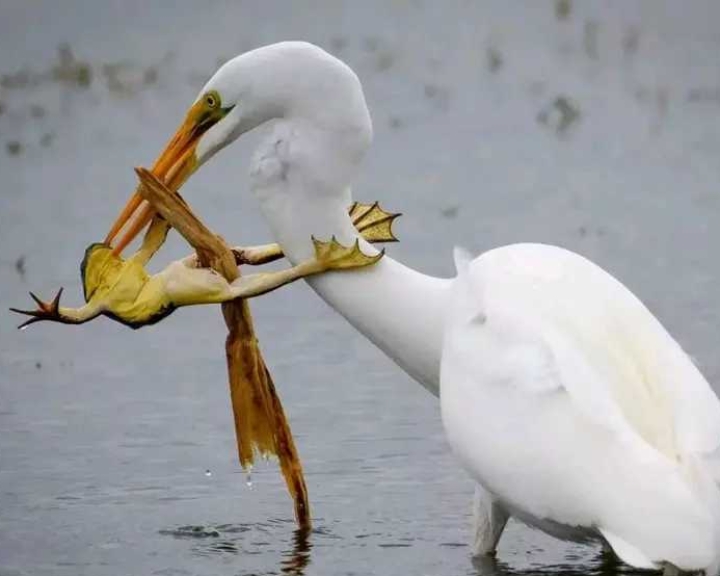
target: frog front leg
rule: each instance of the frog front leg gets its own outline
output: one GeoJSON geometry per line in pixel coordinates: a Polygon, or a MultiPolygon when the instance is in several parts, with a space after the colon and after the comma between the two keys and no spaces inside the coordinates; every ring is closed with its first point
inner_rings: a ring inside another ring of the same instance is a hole
{"type": "Polygon", "coordinates": [[[54,299],[50,302],[46,302],[37,297],[32,291],[30,295],[37,305],[36,310],[25,310],[14,308],[9,308],[13,312],[31,317],[17,327],[23,329],[29,325],[41,321],[49,321],[66,324],[81,324],[89,321],[101,315],[105,310],[104,306],[102,302],[92,301],[78,308],[60,307],[60,299],[64,288],[60,288],[54,299]]]}

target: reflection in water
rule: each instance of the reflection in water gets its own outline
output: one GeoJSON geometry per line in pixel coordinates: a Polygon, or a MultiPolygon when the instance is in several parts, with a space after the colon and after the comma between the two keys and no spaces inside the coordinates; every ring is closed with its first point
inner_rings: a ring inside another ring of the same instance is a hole
{"type": "MultiPolygon", "coordinates": [[[[251,557],[264,558],[260,571],[256,566],[243,565],[234,576],[282,574],[292,576],[306,576],[306,569],[310,564],[314,540],[332,539],[341,547],[346,547],[349,541],[325,527],[319,527],[309,531],[294,529],[294,522],[289,519],[270,519],[264,522],[240,524],[185,525],[169,529],[160,530],[159,534],[192,541],[191,550],[194,555],[209,558],[227,555],[241,556],[249,561],[251,557]]],[[[494,557],[482,557],[472,558],[472,569],[468,572],[468,576],[647,576],[648,571],[635,569],[624,564],[609,549],[599,548],[595,554],[579,553],[576,547],[556,557],[560,562],[546,563],[538,558],[535,562],[525,563],[514,553],[504,555],[510,562],[494,557]]],[[[354,540],[361,540],[364,547],[367,536],[379,540],[375,545],[385,550],[415,546],[416,539],[380,532],[370,534],[356,534],[354,540]]],[[[466,548],[466,544],[454,543],[438,544],[440,548],[466,548]]],[[[533,552],[543,555],[546,551],[536,546],[533,552]]]]}
{"type": "Polygon", "coordinates": [[[293,540],[293,548],[283,553],[284,558],[281,563],[282,567],[282,573],[294,576],[303,576],[305,569],[310,562],[310,552],[312,548],[312,544],[310,539],[311,531],[307,530],[298,529],[294,531],[293,540]]]}
{"type": "Polygon", "coordinates": [[[551,565],[534,566],[526,569],[514,569],[504,562],[494,557],[476,557],[471,560],[475,570],[469,573],[474,576],[539,576],[543,575],[566,576],[647,576],[648,571],[635,569],[620,562],[611,550],[601,549],[595,558],[585,565],[581,566],[577,564],[563,563],[551,565]]]}

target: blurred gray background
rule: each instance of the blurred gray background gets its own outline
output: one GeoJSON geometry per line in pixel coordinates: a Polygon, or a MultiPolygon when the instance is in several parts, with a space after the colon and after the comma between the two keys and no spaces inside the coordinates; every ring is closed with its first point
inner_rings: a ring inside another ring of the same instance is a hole
{"type": "MultiPolygon", "coordinates": [[[[29,288],[47,298],[64,285],[67,306],[82,302],[78,265],[87,244],[101,239],[136,183],[132,166],[151,164],[203,84],[222,61],[248,49],[281,40],[302,39],[319,44],[350,64],[361,77],[374,120],[375,141],[354,196],[405,213],[397,228],[402,243],[388,247],[392,256],[430,274],[451,275],[451,246],[461,244],[477,252],[516,241],[543,241],[568,247],[603,265],[642,298],[689,352],[715,387],[720,375],[719,267],[720,171],[720,2],[538,1],[244,2],[0,1],[0,575],[483,574],[523,572],[615,574],[616,566],[596,549],[562,544],[513,523],[502,541],[498,562],[472,565],[467,545],[472,485],[453,460],[443,439],[437,402],[358,335],[301,283],[253,303],[257,328],[303,458],[317,527],[307,542],[293,534],[292,509],[275,463],[258,466],[250,489],[237,463],[222,348],[225,327],[216,308],[181,310],[159,325],[135,332],[103,318],[80,328],[41,324],[19,333],[8,306],[30,306],[29,288]]],[[[185,186],[185,196],[206,222],[235,244],[270,241],[271,237],[246,189],[246,165],[258,135],[251,135],[218,156],[185,186]]],[[[189,251],[175,235],[155,263],[159,266],[189,251]]]]}

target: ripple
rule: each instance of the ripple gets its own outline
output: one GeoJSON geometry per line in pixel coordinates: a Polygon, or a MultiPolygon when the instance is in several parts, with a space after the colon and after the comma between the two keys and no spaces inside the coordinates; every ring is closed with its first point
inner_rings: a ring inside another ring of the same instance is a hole
{"type": "Polygon", "coordinates": [[[303,576],[305,567],[310,564],[313,545],[310,538],[322,538],[337,539],[336,535],[326,527],[317,527],[309,532],[293,529],[283,533],[277,526],[294,526],[294,521],[287,519],[271,518],[264,522],[250,524],[236,523],[185,525],[157,530],[159,534],[182,540],[195,541],[190,550],[196,557],[208,558],[231,555],[263,555],[279,553],[279,568],[281,573],[297,576],[303,576]],[[274,533],[272,539],[264,537],[270,532],[274,533]]]}
{"type": "Polygon", "coordinates": [[[189,525],[185,526],[181,526],[173,529],[162,529],[157,532],[162,535],[171,536],[175,538],[216,538],[220,536],[220,532],[212,527],[207,527],[199,525],[189,525]]]}

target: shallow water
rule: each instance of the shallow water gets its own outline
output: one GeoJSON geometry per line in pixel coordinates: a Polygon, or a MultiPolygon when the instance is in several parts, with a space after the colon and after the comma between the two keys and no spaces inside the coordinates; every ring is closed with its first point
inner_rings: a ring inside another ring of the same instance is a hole
{"type": "MultiPolygon", "coordinates": [[[[717,2],[612,2],[572,8],[566,17],[552,2],[365,3],[177,2],[170,11],[161,2],[0,2],[0,308],[29,304],[28,288],[48,297],[62,284],[68,305],[81,302],[78,264],[86,244],[101,238],[135,183],[131,166],[150,163],[218,61],[252,47],[282,39],[307,38],[342,56],[360,74],[375,121],[375,143],[354,195],[404,213],[391,255],[431,274],[451,274],[451,246],[459,243],[477,251],[509,242],[532,240],[561,244],[590,257],[619,277],[651,307],[715,384],[719,378],[720,300],[717,296],[720,200],[720,76],[717,2]]],[[[317,527],[307,539],[295,534],[291,507],[274,463],[258,465],[250,488],[237,464],[221,346],[224,327],[216,309],[181,310],[159,325],[134,332],[104,319],[82,327],[40,325],[19,333],[9,312],[0,318],[0,575],[493,574],[520,573],[614,574],[623,569],[598,549],[560,543],[515,523],[509,525],[496,561],[472,564],[467,544],[472,484],[451,458],[443,438],[437,402],[361,338],[302,284],[252,303],[260,338],[289,416],[306,472],[317,527]]],[[[237,244],[270,240],[246,187],[247,163],[256,135],[214,159],[186,188],[186,197],[212,227],[237,244]]],[[[175,237],[160,257],[163,263],[188,251],[175,237]]]]}

